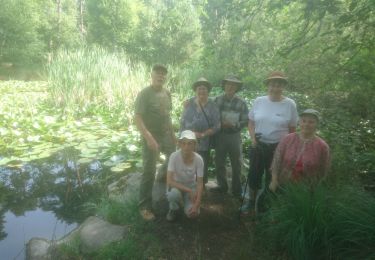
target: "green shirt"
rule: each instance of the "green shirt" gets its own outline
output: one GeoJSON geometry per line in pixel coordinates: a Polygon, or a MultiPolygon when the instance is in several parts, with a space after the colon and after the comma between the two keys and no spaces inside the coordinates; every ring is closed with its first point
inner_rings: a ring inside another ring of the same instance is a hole
{"type": "Polygon", "coordinates": [[[170,131],[169,127],[171,121],[170,112],[172,108],[171,96],[168,90],[162,88],[161,90],[157,90],[150,86],[148,86],[141,91],[137,96],[135,103],[135,113],[141,116],[146,127],[149,132],[153,135],[158,135],[160,136],[165,134],[170,131]]]}

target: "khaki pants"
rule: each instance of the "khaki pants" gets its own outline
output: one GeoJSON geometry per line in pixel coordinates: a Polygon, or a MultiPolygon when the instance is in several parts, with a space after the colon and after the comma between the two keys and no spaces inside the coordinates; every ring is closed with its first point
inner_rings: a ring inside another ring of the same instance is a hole
{"type": "Polygon", "coordinates": [[[216,152],[215,156],[216,172],[217,181],[219,186],[224,191],[228,190],[227,178],[226,173],[226,159],[228,155],[230,160],[232,171],[232,194],[235,196],[241,196],[241,185],[240,180],[242,165],[242,142],[240,133],[219,133],[216,137],[217,139],[215,151],[216,152]]]}
{"type": "MultiPolygon", "coordinates": [[[[155,179],[156,165],[160,155],[159,152],[156,152],[149,149],[145,140],[142,137],[142,145],[143,167],[143,174],[141,179],[140,188],[139,207],[143,208],[152,209],[152,192],[153,184],[155,179]]],[[[161,152],[167,157],[163,164],[159,170],[161,175],[166,176],[166,173],[168,165],[168,161],[170,154],[174,152],[176,148],[171,136],[168,132],[164,136],[154,136],[155,140],[159,145],[160,152],[161,152]]]]}

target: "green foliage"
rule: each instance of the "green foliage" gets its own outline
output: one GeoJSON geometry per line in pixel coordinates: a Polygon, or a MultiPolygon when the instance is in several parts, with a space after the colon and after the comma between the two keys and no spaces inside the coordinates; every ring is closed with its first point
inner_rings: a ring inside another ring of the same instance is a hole
{"type": "Polygon", "coordinates": [[[145,259],[151,256],[156,257],[161,254],[161,249],[160,245],[152,232],[154,228],[154,224],[145,222],[143,220],[139,215],[137,201],[133,199],[128,200],[126,203],[106,198],[96,205],[93,205],[97,214],[113,224],[124,225],[128,228],[128,236],[126,239],[112,243],[102,248],[96,252],[87,256],[91,259],[145,259]],[[147,244],[147,248],[143,247],[147,244]]]}
{"type": "Polygon", "coordinates": [[[301,183],[287,185],[281,193],[272,202],[271,208],[264,218],[258,231],[271,250],[285,251],[294,259],[329,259],[333,258],[344,259],[361,259],[374,257],[375,238],[374,234],[375,206],[375,199],[356,186],[351,187],[347,185],[332,187],[322,183],[316,186],[301,183]]]}
{"type": "Polygon", "coordinates": [[[142,7],[141,1],[127,0],[113,1],[103,0],[99,1],[95,0],[89,0],[87,3],[87,11],[88,43],[93,44],[93,43],[113,50],[123,48],[129,45],[132,40],[135,28],[137,28],[139,21],[139,13],[142,7]]]}
{"type": "Polygon", "coordinates": [[[177,65],[194,61],[200,57],[201,45],[201,32],[198,14],[191,0],[178,1],[156,0],[146,1],[147,2],[141,12],[139,25],[134,35],[134,41],[131,45],[127,46],[127,52],[131,54],[134,59],[143,61],[150,65],[154,63],[161,63],[177,65]]]}
{"type": "Polygon", "coordinates": [[[57,259],[62,260],[77,260],[82,259],[80,254],[80,250],[81,242],[78,237],[76,237],[69,243],[65,243],[55,248],[52,254],[55,256],[57,256],[57,259]]]}
{"type": "Polygon", "coordinates": [[[135,199],[131,199],[126,203],[121,202],[106,198],[101,200],[101,202],[97,205],[93,205],[95,209],[96,214],[97,214],[108,221],[113,224],[122,225],[126,225],[130,224],[138,226],[143,221],[139,217],[137,201],[135,199]]]}
{"type": "Polygon", "coordinates": [[[36,60],[39,60],[43,54],[44,44],[40,39],[38,33],[38,27],[39,29],[41,15],[39,11],[39,6],[37,1],[28,1],[14,0],[10,1],[2,0],[0,2],[1,9],[0,10],[0,37],[1,41],[0,46],[0,61],[25,64],[29,64],[36,60]]]}

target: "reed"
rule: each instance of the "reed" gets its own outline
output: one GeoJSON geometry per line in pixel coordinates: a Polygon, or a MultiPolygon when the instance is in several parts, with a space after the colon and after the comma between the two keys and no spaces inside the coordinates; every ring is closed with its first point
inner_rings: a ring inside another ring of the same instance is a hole
{"type": "Polygon", "coordinates": [[[107,109],[120,108],[126,111],[133,108],[134,99],[141,88],[149,81],[148,76],[148,70],[146,66],[140,63],[136,64],[131,62],[124,53],[111,53],[101,48],[85,48],[74,51],[70,51],[62,50],[57,53],[52,61],[46,68],[49,88],[51,95],[52,102],[56,105],[64,107],[68,111],[73,111],[81,109],[86,110],[92,107],[107,109]]]}

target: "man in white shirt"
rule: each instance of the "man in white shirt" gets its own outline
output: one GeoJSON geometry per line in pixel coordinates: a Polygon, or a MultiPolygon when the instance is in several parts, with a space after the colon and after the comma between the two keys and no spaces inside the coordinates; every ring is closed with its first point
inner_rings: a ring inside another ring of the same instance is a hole
{"type": "Polygon", "coordinates": [[[183,205],[186,216],[190,218],[194,218],[198,216],[200,211],[200,206],[203,188],[203,173],[204,165],[203,160],[200,155],[195,152],[197,142],[195,133],[189,130],[181,131],[181,134],[179,140],[179,150],[170,155],[167,174],[167,199],[169,203],[169,210],[166,218],[169,222],[175,220],[177,211],[179,210],[181,204],[183,205]]]}

